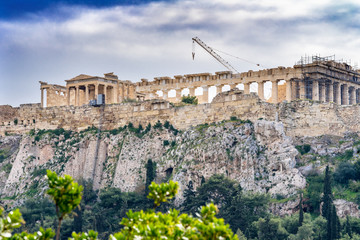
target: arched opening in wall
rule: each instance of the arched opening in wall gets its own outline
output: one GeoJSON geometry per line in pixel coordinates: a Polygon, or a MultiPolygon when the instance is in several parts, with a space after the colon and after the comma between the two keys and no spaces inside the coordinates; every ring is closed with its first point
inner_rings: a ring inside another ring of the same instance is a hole
{"type": "Polygon", "coordinates": [[[224,85],[222,88],[222,92],[225,92],[230,90],[230,85],[224,85]]]}
{"type": "Polygon", "coordinates": [[[172,98],[176,97],[176,90],[173,89],[169,91],[168,94],[168,98],[172,98]]]}
{"type": "Polygon", "coordinates": [[[183,90],[182,88],[181,95],[182,96],[188,96],[190,94],[190,90],[188,88],[184,88],[183,90]]]}
{"type": "Polygon", "coordinates": [[[203,88],[201,87],[197,87],[195,90],[195,96],[198,96],[203,95],[203,88]]]}
{"type": "Polygon", "coordinates": [[[160,90],[156,92],[157,96],[159,97],[163,97],[163,91],[160,90]]]}
{"type": "Polygon", "coordinates": [[[212,102],[213,98],[217,95],[216,88],[215,86],[211,86],[211,88],[210,86],[208,90],[209,98],[209,103],[212,102]]]}
{"type": "Polygon", "coordinates": [[[240,90],[244,90],[244,84],[237,84],[236,87],[237,88],[240,90]]]}
{"type": "Polygon", "coordinates": [[[269,100],[271,97],[272,88],[272,84],[271,81],[265,81],[264,84],[264,97],[266,101],[270,101],[269,100]]]}
{"type": "Polygon", "coordinates": [[[252,82],[250,85],[250,92],[258,93],[258,83],[256,82],[252,82]]]}

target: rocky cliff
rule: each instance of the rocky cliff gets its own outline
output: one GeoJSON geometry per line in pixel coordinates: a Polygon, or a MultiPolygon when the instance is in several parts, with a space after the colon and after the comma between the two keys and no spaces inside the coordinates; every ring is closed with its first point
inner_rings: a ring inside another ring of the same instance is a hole
{"type": "Polygon", "coordinates": [[[109,131],[98,132],[95,128],[85,130],[81,132],[75,132],[59,130],[35,131],[19,136],[5,136],[0,139],[0,148],[4,156],[0,165],[0,189],[2,199],[9,204],[13,203],[18,204],[29,196],[41,196],[45,186],[44,176],[46,169],[51,169],[64,174],[69,174],[78,179],[82,178],[92,180],[96,189],[112,186],[119,188],[123,191],[142,191],[145,185],[146,173],[146,162],[150,159],[156,163],[156,180],[160,182],[168,179],[172,179],[180,183],[180,196],[176,201],[182,201],[182,193],[191,179],[195,188],[200,184],[202,178],[206,179],[216,173],[223,174],[239,182],[245,190],[287,196],[295,195],[298,189],[304,188],[306,183],[302,174],[295,168],[297,152],[291,138],[285,135],[284,128],[281,123],[262,120],[254,122],[238,120],[234,118],[230,121],[223,121],[218,123],[199,125],[180,132],[168,124],[154,127],[143,130],[130,126],[109,131]]]}

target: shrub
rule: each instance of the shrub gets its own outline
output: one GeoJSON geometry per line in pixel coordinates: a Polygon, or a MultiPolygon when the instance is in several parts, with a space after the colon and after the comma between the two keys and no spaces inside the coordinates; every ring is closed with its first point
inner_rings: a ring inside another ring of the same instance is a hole
{"type": "Polygon", "coordinates": [[[30,136],[34,136],[35,134],[35,129],[31,129],[29,132],[29,134],[30,136]]]}
{"type": "Polygon", "coordinates": [[[156,124],[154,125],[154,129],[161,129],[162,127],[162,123],[158,120],[156,124]]]}
{"type": "Polygon", "coordinates": [[[344,184],[348,185],[349,180],[356,179],[356,171],[353,164],[352,164],[348,162],[342,162],[337,168],[335,172],[334,173],[334,179],[337,183],[344,184]]]}
{"type": "Polygon", "coordinates": [[[2,168],[2,170],[6,173],[10,173],[10,172],[12,168],[12,164],[9,163],[5,164],[2,168]]]}
{"type": "Polygon", "coordinates": [[[151,124],[149,123],[146,127],[145,132],[149,132],[151,129],[151,124]]]}
{"type": "Polygon", "coordinates": [[[14,119],[14,124],[17,125],[18,123],[18,119],[16,119],[18,118],[14,119]]]}
{"type": "Polygon", "coordinates": [[[360,192],[360,182],[356,181],[351,181],[349,184],[349,189],[354,192],[360,192]]]}
{"type": "Polygon", "coordinates": [[[163,142],[163,146],[168,146],[170,144],[168,140],[164,140],[163,142]]]}
{"type": "Polygon", "coordinates": [[[294,147],[299,151],[299,152],[302,156],[303,155],[309,152],[310,152],[311,148],[312,147],[308,144],[303,144],[305,145],[298,145],[294,147]]]}
{"type": "Polygon", "coordinates": [[[196,96],[182,96],[181,102],[189,104],[197,105],[198,104],[198,100],[196,96]]]}
{"type": "Polygon", "coordinates": [[[167,129],[169,129],[170,125],[169,121],[166,120],[164,124],[164,127],[167,129]]]}
{"type": "Polygon", "coordinates": [[[10,149],[1,149],[0,152],[0,163],[4,161],[3,160],[9,157],[10,155],[10,149]]]}
{"type": "Polygon", "coordinates": [[[58,129],[53,130],[53,133],[58,136],[59,136],[65,132],[66,131],[62,128],[58,128],[58,129]]]}

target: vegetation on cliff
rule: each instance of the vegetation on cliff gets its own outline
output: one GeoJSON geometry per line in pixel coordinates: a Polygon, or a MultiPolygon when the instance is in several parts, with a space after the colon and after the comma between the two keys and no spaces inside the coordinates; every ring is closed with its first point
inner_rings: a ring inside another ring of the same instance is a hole
{"type": "MultiPolygon", "coordinates": [[[[90,181],[81,180],[80,184],[84,187],[84,195],[79,209],[75,209],[76,215],[70,215],[62,220],[62,230],[61,239],[68,239],[73,231],[80,232],[90,229],[97,230],[99,238],[106,238],[112,233],[120,231],[122,226],[118,224],[130,209],[136,211],[151,209],[154,204],[146,198],[145,188],[154,180],[158,182],[166,182],[171,179],[179,181],[181,185],[180,194],[174,199],[160,205],[156,210],[166,212],[175,206],[183,213],[196,214],[199,207],[212,201],[218,205],[217,217],[223,218],[238,235],[249,239],[323,239],[327,237],[327,228],[338,229],[332,236],[346,238],[351,235],[356,240],[360,231],[360,220],[352,217],[336,220],[333,207],[338,199],[343,199],[360,204],[360,140],[358,136],[306,138],[298,139],[293,143],[287,140],[278,129],[282,125],[265,121],[249,122],[232,117],[229,121],[199,125],[185,131],[179,132],[167,121],[158,122],[153,125],[129,124],[120,128],[107,131],[101,131],[97,167],[103,169],[103,173],[95,173],[94,176],[102,174],[100,180],[90,181]],[[332,216],[321,216],[321,203],[324,199],[325,164],[333,172],[331,194],[332,203],[329,208],[332,216]],[[293,169],[299,169],[306,178],[303,191],[302,209],[299,205],[299,195],[291,182],[293,169]],[[127,167],[120,173],[116,171],[120,163],[127,167]],[[270,212],[281,216],[287,213],[293,215],[286,217],[273,216],[270,212]],[[301,217],[298,213],[300,209],[305,210],[301,217]],[[129,178],[120,179],[128,174],[129,178]]],[[[24,155],[20,165],[13,172],[19,171],[21,180],[6,186],[10,194],[3,190],[1,201],[8,204],[6,211],[12,210],[11,203],[22,204],[21,208],[26,224],[19,229],[34,233],[39,227],[56,229],[57,219],[54,205],[42,195],[46,191],[44,177],[47,167],[60,173],[79,168],[84,164],[84,176],[90,176],[86,171],[92,174],[92,158],[90,146],[95,146],[97,128],[93,127],[78,133],[61,129],[31,131],[28,136],[19,137],[13,136],[1,139],[0,179],[4,182],[12,170],[14,161],[20,159],[18,151],[24,155]],[[53,158],[42,158],[53,151],[53,158]],[[81,162],[81,153],[87,161],[81,162]],[[17,140],[17,145],[10,142],[17,140]]],[[[342,216],[356,213],[336,207],[342,216]]]]}
{"type": "MultiPolygon", "coordinates": [[[[181,214],[178,210],[172,209],[167,213],[155,212],[155,209],[175,196],[179,187],[177,183],[171,181],[168,183],[157,184],[152,182],[149,188],[148,198],[153,200],[154,209],[135,211],[129,210],[126,217],[121,220],[121,223],[124,227],[118,232],[110,235],[110,239],[114,240],[131,239],[222,239],[236,240],[237,236],[233,234],[229,226],[224,224],[224,220],[216,218],[217,207],[212,203],[202,207],[197,218],[187,214],[181,214]]],[[[58,225],[56,235],[56,239],[58,240],[60,236],[60,228],[62,219],[69,214],[80,204],[82,193],[82,186],[78,186],[70,176],[59,177],[55,172],[48,171],[47,175],[49,187],[47,193],[52,199],[54,203],[58,219],[58,225]]],[[[1,207],[0,212],[0,235],[1,239],[34,239],[45,240],[52,239],[55,234],[51,228],[44,230],[41,226],[39,231],[32,234],[25,231],[13,234],[13,230],[20,228],[24,221],[18,208],[7,215],[3,215],[3,210],[1,207]]],[[[79,233],[73,232],[70,239],[89,239],[93,240],[98,238],[98,233],[88,229],[87,233],[81,232],[79,233]]]]}

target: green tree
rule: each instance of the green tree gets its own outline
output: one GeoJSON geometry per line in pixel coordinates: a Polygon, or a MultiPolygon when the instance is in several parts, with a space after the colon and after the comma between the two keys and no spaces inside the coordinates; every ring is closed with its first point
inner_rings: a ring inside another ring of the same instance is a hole
{"type": "Polygon", "coordinates": [[[299,209],[299,227],[301,227],[303,223],[304,219],[304,215],[302,201],[303,203],[302,194],[301,192],[300,194],[299,209]]]}
{"type": "Polygon", "coordinates": [[[331,187],[331,177],[329,169],[329,166],[327,166],[325,171],[324,184],[322,202],[323,202],[322,211],[322,215],[325,219],[329,221],[331,214],[332,203],[333,199],[331,187]]]}
{"type": "Polygon", "coordinates": [[[345,233],[351,238],[352,238],[352,232],[350,220],[348,214],[346,217],[345,229],[345,233]]]}
{"type": "Polygon", "coordinates": [[[347,185],[349,183],[349,179],[350,180],[356,179],[356,169],[354,165],[348,162],[341,162],[334,173],[334,181],[338,183],[347,185]]]}
{"type": "Polygon", "coordinates": [[[268,214],[268,204],[270,200],[269,195],[262,194],[256,193],[249,193],[245,194],[240,191],[238,192],[234,192],[231,201],[229,201],[227,205],[222,208],[219,213],[219,217],[224,218],[227,223],[229,223],[232,229],[239,229],[245,233],[249,231],[252,223],[260,218],[260,217],[265,218],[268,214]]]}
{"type": "Polygon", "coordinates": [[[305,199],[307,199],[306,202],[307,205],[310,206],[310,212],[314,212],[319,213],[320,211],[320,204],[322,200],[321,196],[324,189],[324,177],[320,175],[319,175],[315,172],[313,172],[313,173],[307,176],[307,186],[306,190],[304,194],[305,199]]]}
{"type": "MultiPolygon", "coordinates": [[[[222,239],[237,240],[237,236],[233,234],[229,226],[224,224],[224,220],[215,217],[217,210],[216,206],[213,203],[201,208],[198,219],[186,214],[179,215],[179,211],[173,209],[165,214],[151,210],[136,212],[130,210],[127,214],[128,218],[124,218],[120,223],[125,226],[121,231],[111,236],[111,239],[115,240],[136,239],[141,239],[144,237],[147,239],[222,239]]],[[[172,181],[158,185],[153,182],[150,186],[149,198],[154,200],[154,208],[158,207],[161,203],[166,202],[175,196],[178,190],[178,184],[172,181]]]]}
{"type": "Polygon", "coordinates": [[[329,168],[329,166],[327,166],[325,171],[324,184],[323,200],[322,213],[323,217],[327,220],[327,239],[329,240],[338,239],[340,236],[340,224],[339,219],[336,212],[336,209],[333,203],[333,198],[331,186],[331,174],[329,168]]]}
{"type": "Polygon", "coordinates": [[[156,163],[155,163],[150,159],[149,159],[146,165],[146,174],[145,191],[145,195],[148,195],[149,191],[149,187],[150,185],[154,180],[156,176],[156,163]]]}
{"type": "Polygon", "coordinates": [[[59,177],[55,172],[48,170],[47,173],[49,188],[46,193],[52,198],[54,202],[56,207],[56,211],[58,219],[58,223],[56,235],[56,240],[59,240],[60,234],[61,223],[64,217],[68,214],[72,212],[80,203],[82,197],[82,193],[83,187],[74,182],[71,176],[67,175],[63,177],[59,177]]]}
{"type": "Polygon", "coordinates": [[[258,230],[258,236],[259,240],[279,240],[286,239],[289,235],[286,230],[282,227],[281,222],[280,220],[276,218],[272,218],[268,216],[264,218],[260,218],[257,222],[254,223],[258,230]]]}
{"type": "Polygon", "coordinates": [[[194,204],[194,203],[196,196],[196,191],[195,191],[193,186],[193,182],[190,180],[187,186],[187,189],[185,189],[183,195],[185,200],[184,201],[182,205],[183,207],[183,211],[186,212],[191,212],[191,208],[194,204]]]}

